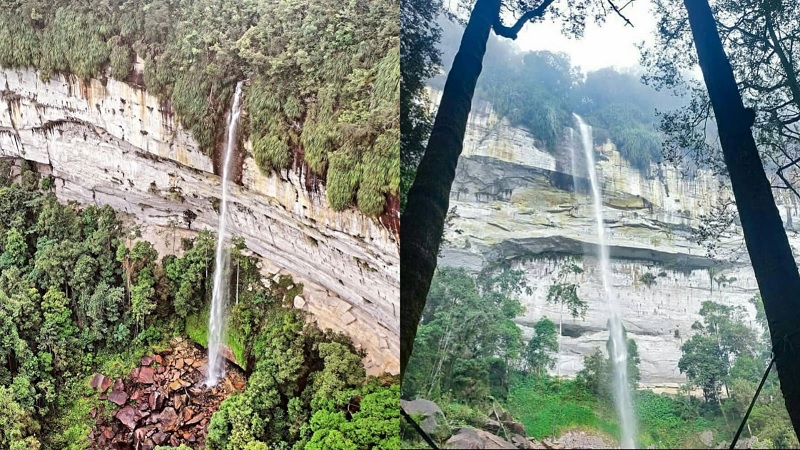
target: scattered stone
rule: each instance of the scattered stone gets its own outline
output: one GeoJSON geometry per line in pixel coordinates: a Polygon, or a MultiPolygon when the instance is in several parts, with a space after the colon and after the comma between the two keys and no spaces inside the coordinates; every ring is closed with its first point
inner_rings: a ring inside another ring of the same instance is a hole
{"type": "Polygon", "coordinates": [[[130,406],[126,406],[119,410],[115,413],[115,417],[124,425],[130,430],[134,430],[138,421],[141,417],[139,411],[134,408],[130,406]]]}
{"type": "Polygon", "coordinates": [[[115,404],[119,406],[123,406],[126,402],[128,398],[128,394],[124,391],[113,391],[108,395],[108,400],[115,404]]]}
{"type": "Polygon", "coordinates": [[[160,445],[178,446],[185,443],[192,448],[204,448],[210,418],[221,402],[232,393],[243,391],[246,381],[242,373],[236,369],[228,371],[225,378],[213,388],[207,388],[203,383],[206,352],[185,340],[180,342],[169,352],[141,358],[140,365],[131,371],[127,380],[121,379],[113,380],[100,374],[95,374],[90,381],[92,388],[98,391],[98,398],[106,399],[121,407],[111,418],[103,414],[103,404],[89,412],[96,421],[96,426],[87,433],[92,443],[91,450],[151,450],[160,445]],[[103,384],[112,389],[105,393],[101,391],[103,384]],[[176,367],[180,361],[181,369],[176,367]]]}
{"type": "Polygon", "coordinates": [[[185,421],[184,425],[193,425],[200,422],[200,421],[204,419],[204,418],[202,414],[197,414],[189,419],[188,421],[185,421]]]}
{"type": "Polygon", "coordinates": [[[181,409],[184,404],[186,399],[186,395],[184,394],[179,394],[175,396],[174,397],[174,404],[176,409],[181,409]]]}
{"type": "Polygon", "coordinates": [[[153,384],[154,380],[154,372],[152,367],[142,367],[139,372],[137,378],[136,378],[139,383],[148,384],[153,384]]]}
{"type": "Polygon", "coordinates": [[[599,449],[606,449],[615,448],[615,445],[606,442],[603,437],[581,431],[573,430],[574,431],[569,431],[557,439],[550,448],[576,448],[599,449]]]}
{"type": "Polygon", "coordinates": [[[425,399],[419,399],[411,401],[401,400],[401,405],[409,415],[416,415],[422,417],[419,424],[422,429],[429,435],[440,441],[446,440],[451,435],[450,430],[443,412],[436,403],[425,399]]]}
{"type": "Polygon", "coordinates": [[[174,408],[170,407],[166,407],[159,415],[158,420],[163,430],[168,432],[177,430],[178,424],[178,416],[174,408]]]}
{"type": "Polygon", "coordinates": [[[714,442],[714,436],[712,431],[710,430],[704,430],[700,435],[700,440],[704,445],[708,447],[713,446],[714,442]]]}
{"type": "Polygon", "coordinates": [[[448,448],[469,449],[518,449],[515,445],[489,432],[469,427],[465,427],[458,430],[458,432],[446,441],[448,448]]]}
{"type": "Polygon", "coordinates": [[[512,420],[510,421],[504,421],[503,424],[504,427],[507,432],[516,434],[524,436],[526,435],[526,431],[524,425],[518,422],[512,420]]]}
{"type": "Polygon", "coordinates": [[[101,392],[106,392],[113,383],[111,379],[99,373],[95,373],[90,383],[90,387],[97,390],[101,392]]]}
{"type": "Polygon", "coordinates": [[[185,381],[179,378],[169,383],[168,388],[172,391],[176,391],[180,389],[180,388],[187,387],[191,385],[191,383],[185,381]]]}
{"type": "Polygon", "coordinates": [[[302,296],[297,295],[299,296],[295,296],[293,303],[295,308],[300,309],[304,307],[306,303],[302,296]]]}
{"type": "Polygon", "coordinates": [[[161,445],[165,443],[168,439],[168,435],[162,432],[156,432],[152,437],[153,442],[157,445],[161,445]]]}

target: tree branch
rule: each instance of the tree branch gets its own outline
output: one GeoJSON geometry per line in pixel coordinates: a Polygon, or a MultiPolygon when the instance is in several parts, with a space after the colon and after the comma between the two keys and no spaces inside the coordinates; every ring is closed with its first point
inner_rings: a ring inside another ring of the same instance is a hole
{"type": "MultiPolygon", "coordinates": [[[[607,0],[618,16],[622,18],[626,23],[626,25],[630,25],[631,27],[635,27],[634,26],[628,18],[624,16],[619,8],[614,4],[612,0],[607,0]]],[[[625,5],[626,6],[631,3],[632,0],[625,5]]]]}
{"type": "Polygon", "coordinates": [[[554,0],[544,0],[538,7],[523,14],[511,28],[503,25],[499,16],[497,18],[493,26],[494,31],[496,35],[508,38],[514,40],[518,37],[519,32],[525,24],[527,22],[542,16],[549,5],[553,3],[554,0]]]}

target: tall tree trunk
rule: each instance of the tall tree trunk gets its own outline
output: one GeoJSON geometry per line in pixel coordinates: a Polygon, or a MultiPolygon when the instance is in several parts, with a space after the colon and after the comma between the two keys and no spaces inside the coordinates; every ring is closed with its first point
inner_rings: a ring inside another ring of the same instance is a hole
{"type": "Polygon", "coordinates": [[[490,30],[499,17],[500,0],[477,0],[464,33],[459,49],[448,76],[425,153],[418,167],[415,180],[408,194],[407,205],[401,219],[401,378],[410,358],[417,329],[425,304],[427,295],[436,265],[445,218],[449,205],[449,196],[461,150],[473,96],[482,65],[490,30]]]}
{"type": "Polygon", "coordinates": [[[724,52],[708,0],[684,0],[703,75],[715,114],[725,162],[728,169],[748,251],[765,308],[781,387],[789,415],[796,433],[800,430],[800,343],[800,276],[750,129],[751,123],[740,96],[730,63],[724,52]]]}

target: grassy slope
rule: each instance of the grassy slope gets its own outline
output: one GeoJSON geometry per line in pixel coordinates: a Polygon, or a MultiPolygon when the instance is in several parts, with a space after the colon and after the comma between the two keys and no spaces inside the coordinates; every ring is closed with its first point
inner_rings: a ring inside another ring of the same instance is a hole
{"type": "MultiPolygon", "coordinates": [[[[528,435],[537,439],[548,437],[555,431],[556,436],[573,429],[580,429],[615,440],[620,431],[613,406],[578,388],[575,382],[551,379],[544,381],[528,379],[511,385],[507,405],[513,415],[525,425],[528,435]]],[[[693,448],[704,447],[698,437],[703,430],[713,431],[715,441],[725,439],[730,433],[722,417],[710,415],[692,417],[682,411],[680,399],[664,395],[658,395],[648,391],[637,391],[635,397],[636,414],[638,425],[637,444],[642,447],[671,448],[693,448]]]]}

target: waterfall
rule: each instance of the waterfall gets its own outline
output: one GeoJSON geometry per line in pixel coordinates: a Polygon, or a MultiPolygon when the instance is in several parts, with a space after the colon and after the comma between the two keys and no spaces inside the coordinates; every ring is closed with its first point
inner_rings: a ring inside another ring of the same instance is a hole
{"type": "Polygon", "coordinates": [[[623,328],[616,297],[611,287],[609,278],[610,270],[608,247],[605,242],[605,232],[603,220],[601,191],[595,170],[594,151],[592,132],[592,128],[584,122],[580,116],[573,114],[578,125],[591,185],[593,205],[598,241],[598,257],[603,288],[610,310],[609,331],[610,337],[609,356],[613,371],[613,384],[614,398],[621,429],[621,448],[635,448],[634,438],[636,427],[630,390],[628,382],[627,363],[627,344],[623,328]]]}
{"type": "Polygon", "coordinates": [[[221,200],[215,257],[215,265],[211,307],[209,317],[208,342],[208,359],[206,381],[208,387],[215,386],[224,375],[225,369],[220,353],[221,346],[224,341],[224,329],[226,314],[225,301],[228,294],[228,279],[227,275],[230,257],[230,250],[225,244],[226,238],[228,181],[230,160],[236,143],[237,129],[241,111],[242,80],[236,86],[233,102],[227,125],[227,137],[222,171],[221,194],[221,200]]]}

